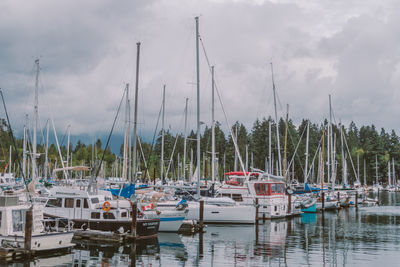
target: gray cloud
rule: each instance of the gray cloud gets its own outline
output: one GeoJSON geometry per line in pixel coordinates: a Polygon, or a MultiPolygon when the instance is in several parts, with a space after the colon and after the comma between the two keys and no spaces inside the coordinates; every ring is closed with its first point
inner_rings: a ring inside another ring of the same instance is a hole
{"type": "MultiPolygon", "coordinates": [[[[130,82],[133,96],[136,49],[136,42],[142,41],[141,56],[139,106],[140,134],[149,136],[153,132],[161,102],[163,83],[167,84],[166,124],[174,131],[183,131],[183,110],[186,96],[190,98],[189,126],[195,128],[195,56],[194,15],[200,15],[200,31],[211,63],[216,65],[217,81],[231,122],[238,120],[250,127],[255,119],[274,114],[269,63],[274,62],[275,78],[282,107],[280,113],[284,112],[286,103],[290,103],[290,115],[297,123],[302,117],[321,122],[328,114],[328,94],[332,94],[336,117],[345,122],[367,123],[398,130],[395,114],[399,111],[398,85],[400,81],[398,12],[400,8],[396,1],[231,1],[181,1],[177,0],[141,1],[101,1],[79,3],[72,1],[38,1],[26,3],[7,1],[0,2],[0,79],[15,127],[21,130],[25,113],[33,114],[34,62],[36,55],[41,57],[40,115],[42,123],[52,114],[61,133],[71,123],[73,134],[101,135],[109,130],[126,83],[130,82]]],[[[201,60],[201,120],[210,122],[211,80],[203,54],[201,60]]],[[[217,120],[224,121],[221,109],[217,104],[217,120]]],[[[118,123],[118,132],[122,131],[122,116],[118,123]]]]}

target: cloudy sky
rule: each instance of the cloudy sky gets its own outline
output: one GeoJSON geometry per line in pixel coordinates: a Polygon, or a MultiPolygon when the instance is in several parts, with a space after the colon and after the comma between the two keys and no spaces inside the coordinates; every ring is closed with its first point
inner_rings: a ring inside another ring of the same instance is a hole
{"type": "MultiPolygon", "coordinates": [[[[139,97],[139,130],[142,137],[151,140],[161,103],[163,84],[166,84],[166,126],[175,132],[183,130],[183,114],[185,98],[189,97],[189,127],[194,128],[196,123],[195,50],[195,16],[200,16],[200,33],[211,64],[215,65],[217,82],[230,122],[238,120],[250,127],[256,118],[273,115],[273,105],[270,62],[274,64],[275,79],[279,97],[279,113],[283,115],[286,104],[290,104],[290,117],[297,123],[303,118],[309,118],[318,123],[328,116],[328,94],[332,95],[333,106],[336,119],[347,123],[353,120],[358,124],[371,124],[399,131],[400,94],[398,88],[400,84],[400,2],[392,0],[348,0],[336,1],[326,0],[272,1],[254,0],[140,0],[114,1],[108,0],[69,1],[24,1],[6,0],[0,2],[0,86],[3,90],[15,131],[21,131],[25,115],[33,116],[33,107],[35,74],[34,59],[40,57],[39,111],[42,127],[48,118],[53,117],[60,136],[70,124],[74,135],[101,136],[109,131],[126,83],[130,83],[132,97],[135,82],[136,42],[141,42],[139,97]]],[[[211,119],[211,80],[203,51],[201,51],[201,120],[209,124],[211,119]]],[[[224,118],[220,105],[216,100],[216,119],[223,122],[224,118]]],[[[117,131],[122,132],[123,112],[117,123],[117,131]]]]}

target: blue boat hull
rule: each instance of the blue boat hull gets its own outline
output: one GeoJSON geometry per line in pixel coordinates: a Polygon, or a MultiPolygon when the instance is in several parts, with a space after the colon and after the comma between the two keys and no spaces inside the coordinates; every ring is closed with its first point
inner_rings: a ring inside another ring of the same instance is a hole
{"type": "Polygon", "coordinates": [[[307,208],[305,208],[301,209],[302,212],[307,213],[316,213],[317,211],[316,202],[315,204],[307,208]]]}

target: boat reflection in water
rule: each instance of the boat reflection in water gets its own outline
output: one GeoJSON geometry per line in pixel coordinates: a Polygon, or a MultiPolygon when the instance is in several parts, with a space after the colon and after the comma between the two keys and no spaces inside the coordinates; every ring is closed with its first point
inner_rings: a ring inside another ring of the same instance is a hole
{"type": "Polygon", "coordinates": [[[158,233],[158,243],[160,251],[160,254],[165,254],[167,255],[174,256],[175,260],[185,262],[188,258],[188,254],[183,243],[180,235],[176,233],[160,233],[162,232],[158,233]]]}
{"type": "Polygon", "coordinates": [[[315,224],[317,221],[317,214],[315,213],[305,213],[301,214],[301,223],[304,224],[315,224]]]}
{"type": "Polygon", "coordinates": [[[159,254],[160,250],[157,238],[153,238],[149,239],[146,239],[135,242],[127,246],[111,245],[103,245],[91,243],[82,243],[78,242],[73,252],[73,266],[96,266],[100,263],[106,266],[130,266],[132,262],[142,262],[142,256],[145,255],[143,264],[146,264],[146,259],[149,256],[155,256],[159,254]]]}

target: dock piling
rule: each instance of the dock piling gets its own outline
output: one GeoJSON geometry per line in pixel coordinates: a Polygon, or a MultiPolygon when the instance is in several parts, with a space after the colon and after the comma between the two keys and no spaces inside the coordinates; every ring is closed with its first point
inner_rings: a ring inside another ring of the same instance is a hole
{"type": "Polygon", "coordinates": [[[27,251],[30,251],[31,249],[32,231],[32,219],[33,221],[32,207],[26,211],[25,231],[24,249],[27,251]]]}
{"type": "Polygon", "coordinates": [[[137,227],[137,203],[135,202],[131,202],[132,214],[132,219],[131,232],[132,238],[136,238],[136,237],[137,231],[136,233],[137,227]]]}
{"type": "Polygon", "coordinates": [[[200,229],[203,229],[203,225],[204,213],[204,200],[200,200],[200,204],[199,217],[199,223],[200,229]]]}
{"type": "Polygon", "coordinates": [[[255,200],[256,210],[255,215],[255,219],[257,226],[259,222],[259,208],[258,204],[259,202],[257,197],[255,200]]]}
{"type": "Polygon", "coordinates": [[[325,194],[322,190],[321,195],[322,200],[321,198],[322,204],[322,211],[326,210],[325,209],[325,194]]]}

